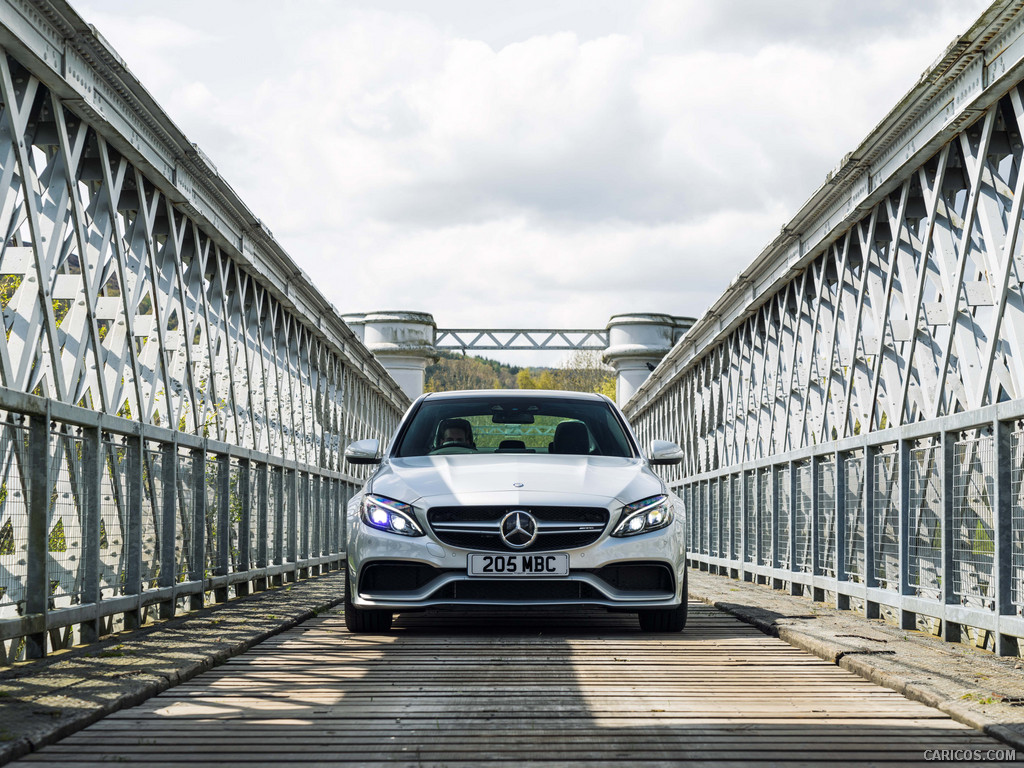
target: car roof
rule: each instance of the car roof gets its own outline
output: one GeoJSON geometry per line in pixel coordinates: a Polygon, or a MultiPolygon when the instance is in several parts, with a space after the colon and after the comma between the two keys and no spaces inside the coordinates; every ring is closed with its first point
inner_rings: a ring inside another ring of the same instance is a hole
{"type": "Polygon", "coordinates": [[[517,398],[521,397],[526,398],[540,396],[554,398],[600,400],[605,401],[604,397],[596,393],[556,390],[524,389],[493,389],[489,390],[465,390],[425,393],[424,398],[432,400],[439,399],[461,399],[475,397],[495,396],[517,398]]]}

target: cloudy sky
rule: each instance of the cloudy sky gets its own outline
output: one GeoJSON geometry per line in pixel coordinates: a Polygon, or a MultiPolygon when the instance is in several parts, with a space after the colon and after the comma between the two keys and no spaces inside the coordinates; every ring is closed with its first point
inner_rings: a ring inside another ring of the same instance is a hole
{"type": "Polygon", "coordinates": [[[699,316],[793,215],[847,151],[852,150],[946,47],[988,4],[986,0],[617,0],[294,0],[72,0],[74,7],[110,41],[133,71],[341,312],[408,308],[432,313],[440,327],[603,327],[615,312],[647,311],[699,316]]]}

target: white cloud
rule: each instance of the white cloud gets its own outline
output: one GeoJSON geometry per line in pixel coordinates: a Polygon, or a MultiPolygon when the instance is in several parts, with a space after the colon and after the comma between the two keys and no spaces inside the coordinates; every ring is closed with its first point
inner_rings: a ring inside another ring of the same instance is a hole
{"type": "Polygon", "coordinates": [[[310,0],[285,13],[271,0],[221,3],[89,0],[80,9],[108,37],[141,79],[341,311],[408,308],[431,311],[442,326],[603,326],[611,314],[639,310],[699,315],[758,253],[837,163],[889,109],[944,47],[986,4],[981,0],[912,4],[887,0],[855,3],[796,0],[786,3],[655,0],[634,4],[524,0],[516,5],[388,0],[371,4],[310,0]]]}

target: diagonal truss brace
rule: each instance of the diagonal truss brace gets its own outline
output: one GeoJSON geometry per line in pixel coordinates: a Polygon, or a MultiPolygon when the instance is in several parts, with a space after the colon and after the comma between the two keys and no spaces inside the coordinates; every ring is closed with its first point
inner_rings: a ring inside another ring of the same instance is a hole
{"type": "Polygon", "coordinates": [[[608,330],[576,329],[437,329],[435,341],[436,349],[469,351],[486,350],[605,350],[609,345],[608,330]]]}

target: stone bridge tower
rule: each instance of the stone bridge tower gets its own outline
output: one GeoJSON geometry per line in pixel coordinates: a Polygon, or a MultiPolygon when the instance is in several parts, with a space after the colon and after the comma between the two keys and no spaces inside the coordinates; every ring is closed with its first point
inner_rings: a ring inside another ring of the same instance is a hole
{"type": "Polygon", "coordinates": [[[613,315],[605,329],[591,330],[514,330],[438,330],[432,314],[416,311],[379,311],[344,315],[346,322],[410,397],[414,398],[423,392],[426,367],[439,348],[460,349],[464,351],[509,350],[557,350],[590,349],[601,350],[604,361],[616,371],[617,401],[621,406],[629,399],[660,361],[694,323],[694,318],[655,313],[633,313],[613,315]],[[441,339],[469,339],[442,347],[437,341],[441,339]]]}

